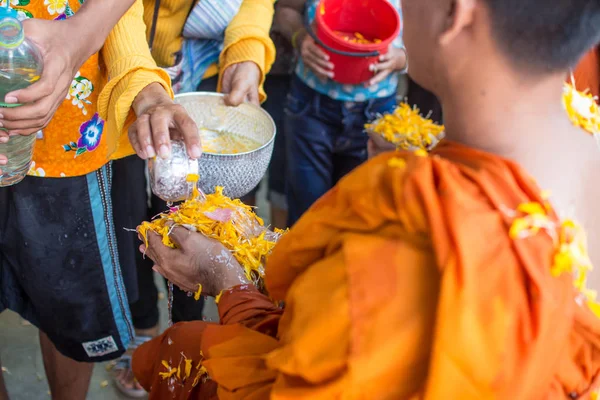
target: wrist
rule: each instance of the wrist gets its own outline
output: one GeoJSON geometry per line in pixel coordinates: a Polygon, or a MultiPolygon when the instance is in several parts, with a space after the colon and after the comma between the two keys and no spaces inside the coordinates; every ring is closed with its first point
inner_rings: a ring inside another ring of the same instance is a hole
{"type": "Polygon", "coordinates": [[[230,257],[225,268],[223,268],[224,272],[221,279],[216,283],[215,288],[215,292],[219,293],[237,286],[250,284],[251,282],[245,277],[244,270],[239,263],[234,257],[230,257]]]}
{"type": "Polygon", "coordinates": [[[398,47],[398,49],[401,53],[400,60],[397,70],[400,74],[407,74],[409,65],[408,62],[408,56],[407,51],[404,45],[400,46],[402,47],[398,47]]]}
{"type": "Polygon", "coordinates": [[[98,30],[94,23],[90,26],[91,20],[102,20],[99,18],[92,19],[90,18],[86,18],[84,10],[61,22],[65,25],[65,29],[71,33],[67,36],[73,39],[69,41],[74,48],[82,64],[93,55],[99,52],[104,44],[106,36],[99,34],[98,30]]]}
{"type": "Polygon", "coordinates": [[[162,85],[156,82],[153,82],[140,91],[140,92],[135,98],[132,104],[132,108],[138,117],[147,112],[147,110],[154,106],[166,104],[173,104],[173,101],[162,85]]]}
{"type": "Polygon", "coordinates": [[[292,47],[295,49],[300,49],[301,46],[303,41],[307,34],[306,30],[303,26],[293,33],[291,40],[292,47]]]}

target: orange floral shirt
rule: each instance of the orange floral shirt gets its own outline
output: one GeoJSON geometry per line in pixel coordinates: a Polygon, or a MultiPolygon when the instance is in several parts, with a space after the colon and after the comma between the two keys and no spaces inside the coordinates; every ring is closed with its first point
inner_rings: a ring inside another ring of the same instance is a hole
{"type": "MultiPolygon", "coordinates": [[[[38,133],[29,175],[45,177],[68,177],[85,175],[102,167],[117,155],[121,157],[133,153],[125,134],[126,122],[131,122],[130,104],[141,89],[151,82],[159,82],[170,92],[168,76],[159,71],[151,57],[145,39],[142,2],[138,0],[113,30],[108,40],[113,40],[111,50],[105,50],[92,56],[80,69],[74,78],[64,101],[47,127],[38,133]],[[109,95],[108,103],[114,102],[117,111],[110,113],[111,105],[104,105],[104,109],[109,108],[109,120],[117,115],[116,119],[105,123],[99,112],[103,100],[101,94],[106,85],[108,92],[120,83],[114,83],[112,88],[107,88],[108,73],[116,81],[123,77],[130,77],[130,83],[121,95],[117,93],[109,95]],[[106,51],[113,52],[114,64],[103,58],[106,51]],[[123,60],[128,58],[132,60],[129,65],[124,65],[123,60]],[[112,65],[119,65],[121,71],[115,71],[115,66],[111,71],[112,65]],[[115,142],[120,143],[117,149],[115,142]],[[127,21],[127,27],[122,26],[127,21]]],[[[39,18],[50,20],[68,19],[77,12],[84,0],[9,0],[12,7],[17,10],[20,19],[39,18]]],[[[1,6],[8,0],[0,0],[1,6]]]]}

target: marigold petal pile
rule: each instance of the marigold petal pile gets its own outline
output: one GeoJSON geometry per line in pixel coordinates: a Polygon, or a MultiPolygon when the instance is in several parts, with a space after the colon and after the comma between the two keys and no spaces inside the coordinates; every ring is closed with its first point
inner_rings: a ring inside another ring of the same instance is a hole
{"type": "Polygon", "coordinates": [[[414,151],[417,150],[431,150],[444,136],[444,126],[437,124],[430,119],[422,116],[418,108],[412,107],[405,103],[401,103],[392,113],[386,114],[381,116],[371,123],[364,125],[368,133],[379,135],[389,142],[393,144],[399,149],[414,151]]]}
{"type": "Polygon", "coordinates": [[[163,244],[171,248],[177,247],[168,235],[174,226],[181,226],[216,240],[229,250],[242,267],[247,278],[255,283],[260,289],[264,289],[262,282],[264,275],[264,263],[266,258],[271,252],[283,231],[279,230],[271,231],[266,228],[262,219],[257,216],[251,207],[246,205],[239,200],[230,198],[224,195],[222,187],[217,187],[214,194],[200,195],[196,190],[194,196],[177,207],[173,207],[169,212],[163,213],[150,222],[144,222],[137,228],[147,247],[149,230],[162,237],[163,244]]]}

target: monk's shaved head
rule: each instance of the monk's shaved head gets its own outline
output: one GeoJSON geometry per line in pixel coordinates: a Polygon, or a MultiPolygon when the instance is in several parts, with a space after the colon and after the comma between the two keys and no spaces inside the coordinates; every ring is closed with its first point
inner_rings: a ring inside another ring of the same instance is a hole
{"type": "Polygon", "coordinates": [[[531,84],[548,76],[567,76],[569,68],[573,67],[584,53],[600,42],[600,0],[403,0],[404,23],[404,39],[408,52],[412,79],[439,96],[450,85],[455,85],[454,91],[467,84],[472,84],[479,87],[487,87],[489,82],[497,82],[499,77],[511,76],[515,79],[531,84]]]}
{"type": "Polygon", "coordinates": [[[503,50],[513,61],[526,67],[553,72],[562,70],[572,67],[584,53],[600,41],[600,0],[479,0],[488,8],[493,33],[499,45],[503,50]]]}

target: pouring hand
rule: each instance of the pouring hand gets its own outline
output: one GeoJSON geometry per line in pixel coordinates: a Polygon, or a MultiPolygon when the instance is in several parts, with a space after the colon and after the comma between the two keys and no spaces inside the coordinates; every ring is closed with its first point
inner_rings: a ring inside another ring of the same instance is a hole
{"type": "Polygon", "coordinates": [[[171,139],[182,139],[186,145],[189,156],[193,159],[199,158],[202,154],[199,131],[197,125],[182,106],[174,103],[165,90],[160,84],[154,83],[149,85],[140,92],[134,101],[133,106],[137,119],[130,127],[128,133],[130,142],[138,155],[143,159],[154,158],[157,154],[162,158],[168,158],[171,151],[171,139]]]}

